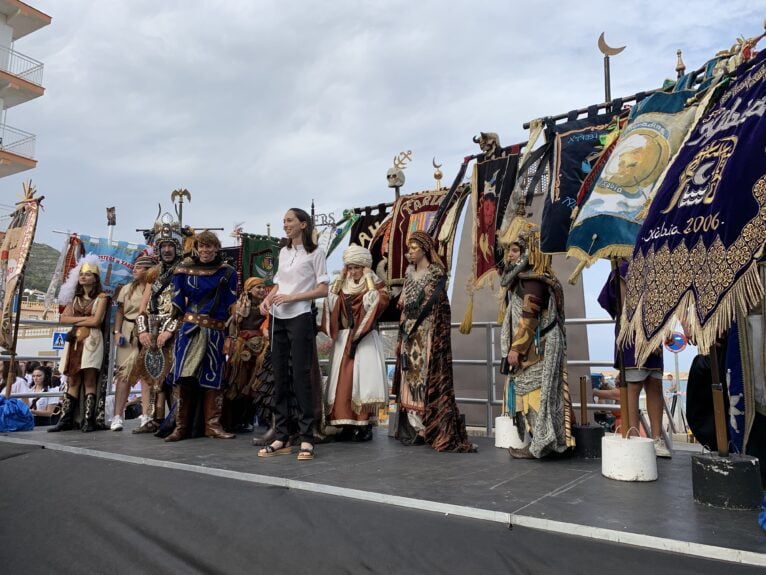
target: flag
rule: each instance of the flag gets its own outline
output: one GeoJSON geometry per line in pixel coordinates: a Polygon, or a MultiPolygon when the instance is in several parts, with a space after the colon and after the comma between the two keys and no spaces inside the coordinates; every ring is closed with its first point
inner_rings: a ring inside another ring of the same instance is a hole
{"type": "Polygon", "coordinates": [[[12,321],[14,298],[17,294],[18,282],[24,272],[32,245],[34,240],[41,199],[34,197],[35,189],[30,183],[24,184],[24,197],[21,201],[16,203],[16,210],[10,215],[10,222],[0,245],[0,313],[0,347],[10,349],[14,346],[12,321]]]}
{"type": "Polygon", "coordinates": [[[132,274],[135,260],[147,247],[146,245],[121,241],[110,241],[106,238],[97,238],[86,235],[80,235],[79,239],[82,244],[83,251],[87,254],[92,253],[98,256],[100,261],[100,277],[103,290],[108,296],[113,297],[117,287],[124,285],[132,281],[132,274]]]}
{"type": "MultiPolygon", "coordinates": [[[[441,202],[446,195],[446,189],[438,191],[429,191],[403,196],[397,199],[392,209],[390,226],[378,228],[379,233],[383,230],[386,237],[383,258],[385,262],[385,277],[389,285],[403,285],[408,263],[404,257],[407,250],[407,240],[411,232],[428,230],[431,219],[435,216],[441,202]]],[[[451,263],[451,251],[444,262],[449,270],[451,263]]]]}
{"type": "Polygon", "coordinates": [[[594,171],[600,171],[578,211],[567,241],[568,255],[578,258],[586,265],[590,265],[600,258],[630,257],[642,222],[651,203],[656,182],[674,157],[691,126],[699,106],[696,97],[710,85],[707,81],[697,88],[691,88],[693,75],[685,75],[677,81],[672,92],[656,92],[638,103],[631,112],[627,124],[620,133],[615,123],[614,131],[602,137],[601,144],[607,148],[594,171]],[[612,146],[610,139],[618,138],[612,146]],[[687,101],[695,102],[687,107],[687,101]]]}
{"type": "Polygon", "coordinates": [[[690,132],[657,188],[647,216],[639,232],[627,278],[627,290],[621,341],[634,341],[639,361],[653,351],[674,327],[677,316],[687,319],[690,338],[707,351],[730,326],[737,311],[750,309],[763,298],[763,287],[758,275],[758,265],[766,245],[766,90],[766,55],[765,51],[735,70],[732,81],[711,92],[712,103],[690,132]]]}
{"type": "Polygon", "coordinates": [[[491,278],[497,275],[496,266],[502,259],[502,251],[497,241],[505,212],[515,185],[521,145],[516,145],[501,149],[498,157],[486,158],[484,154],[479,155],[474,166],[471,182],[471,204],[473,215],[473,268],[472,289],[479,289],[491,278]]]}
{"type": "Polygon", "coordinates": [[[355,210],[360,216],[353,224],[349,233],[349,244],[356,244],[369,249],[375,234],[385,219],[388,215],[388,211],[385,204],[379,204],[378,206],[359,209],[355,210]],[[376,209],[376,213],[371,213],[376,209]]]}
{"type": "Polygon", "coordinates": [[[242,282],[251,277],[257,277],[269,281],[273,280],[278,268],[279,242],[275,237],[242,233],[240,237],[241,241],[241,260],[240,281],[242,282]]]}
{"type": "Polygon", "coordinates": [[[570,228],[572,212],[575,206],[578,192],[585,177],[590,173],[592,164],[599,155],[602,136],[606,135],[612,122],[622,106],[622,100],[615,100],[609,108],[613,111],[599,114],[596,106],[589,108],[587,117],[577,119],[577,113],[572,113],[566,122],[559,124],[549,124],[546,129],[546,138],[552,147],[550,188],[545,197],[541,227],[541,250],[545,253],[566,253],[567,239],[570,228]]]}

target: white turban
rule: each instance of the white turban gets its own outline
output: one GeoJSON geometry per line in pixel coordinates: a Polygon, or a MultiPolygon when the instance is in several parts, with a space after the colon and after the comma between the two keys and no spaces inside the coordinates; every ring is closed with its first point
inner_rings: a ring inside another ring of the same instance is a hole
{"type": "Polygon", "coordinates": [[[367,249],[355,244],[351,244],[343,253],[343,261],[344,265],[356,265],[364,267],[371,268],[373,260],[370,251],[367,249]]]}

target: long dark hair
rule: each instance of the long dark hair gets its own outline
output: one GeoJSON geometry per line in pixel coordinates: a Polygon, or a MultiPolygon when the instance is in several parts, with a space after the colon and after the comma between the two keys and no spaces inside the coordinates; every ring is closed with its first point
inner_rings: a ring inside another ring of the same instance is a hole
{"type": "MultiPolygon", "coordinates": [[[[93,274],[95,278],[95,283],[94,283],[90,297],[94,298],[104,291],[101,283],[100,274],[93,274]]],[[[80,297],[85,295],[85,290],[83,286],[78,281],[77,285],[75,289],[75,297],[80,297]]]]}
{"type": "MultiPolygon", "coordinates": [[[[307,253],[311,253],[318,247],[313,238],[314,225],[311,216],[304,210],[297,208],[291,208],[287,211],[292,211],[298,220],[302,223],[306,223],[306,227],[302,229],[302,243],[307,253]]],[[[292,239],[288,237],[287,246],[288,248],[292,248],[292,239]]]]}

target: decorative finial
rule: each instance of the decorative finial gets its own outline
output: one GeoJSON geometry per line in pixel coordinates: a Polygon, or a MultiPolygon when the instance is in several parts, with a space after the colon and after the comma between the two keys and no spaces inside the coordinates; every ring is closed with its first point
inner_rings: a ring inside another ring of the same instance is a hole
{"type": "Polygon", "coordinates": [[[402,152],[393,158],[393,167],[388,169],[386,176],[388,187],[397,189],[397,195],[399,188],[403,186],[405,182],[405,178],[403,170],[407,168],[407,163],[412,161],[412,150],[405,151],[407,152],[402,152]]]}
{"type": "Polygon", "coordinates": [[[441,190],[441,182],[443,175],[440,168],[443,164],[437,164],[434,157],[432,161],[432,164],[435,169],[434,176],[436,183],[436,191],[441,190]]]}
{"type": "Polygon", "coordinates": [[[683,61],[682,56],[682,50],[678,48],[677,53],[677,61],[675,69],[677,73],[677,77],[679,78],[683,76],[685,72],[686,67],[683,61]]]}

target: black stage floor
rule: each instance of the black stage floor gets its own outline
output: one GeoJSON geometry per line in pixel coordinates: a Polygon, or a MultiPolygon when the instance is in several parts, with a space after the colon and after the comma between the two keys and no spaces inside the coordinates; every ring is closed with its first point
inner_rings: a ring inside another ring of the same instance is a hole
{"type": "Polygon", "coordinates": [[[318,445],[315,461],[299,462],[292,456],[259,459],[247,433],[227,442],[202,438],[169,444],[151,436],[130,434],[131,421],[124,432],[47,434],[44,429],[0,436],[0,534],[4,573],[43,573],[54,563],[61,572],[61,554],[54,550],[78,549],[77,539],[87,536],[89,543],[78,554],[79,568],[105,564],[105,572],[229,573],[252,572],[256,563],[276,573],[318,572],[325,573],[429,573],[446,572],[591,573],[602,570],[630,573],[756,573],[766,566],[766,535],[757,524],[757,512],[724,511],[695,504],[691,495],[690,453],[677,451],[672,460],[658,460],[659,481],[647,483],[623,483],[600,476],[600,461],[574,459],[554,461],[510,460],[505,450],[494,448],[491,438],[472,438],[481,446],[478,454],[440,454],[426,447],[404,447],[381,432],[369,444],[337,443],[318,445]]]}

